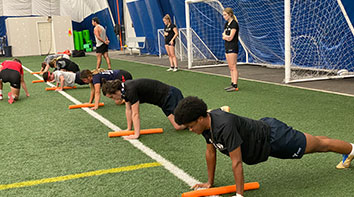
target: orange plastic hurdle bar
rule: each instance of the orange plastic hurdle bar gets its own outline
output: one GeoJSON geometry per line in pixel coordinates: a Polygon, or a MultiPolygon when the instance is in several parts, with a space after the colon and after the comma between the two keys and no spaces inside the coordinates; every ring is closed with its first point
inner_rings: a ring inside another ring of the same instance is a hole
{"type": "Polygon", "coordinates": [[[32,83],[39,83],[44,82],[44,80],[33,80],[32,83]]]}
{"type": "Polygon", "coordinates": [[[31,74],[41,74],[43,72],[31,72],[31,74]]]}
{"type": "MultiPolygon", "coordinates": [[[[69,105],[69,109],[83,108],[86,107],[93,107],[96,105],[94,104],[80,104],[76,105],[69,105]]],[[[104,103],[99,103],[99,106],[104,106],[104,103]]]]}
{"type": "MultiPolygon", "coordinates": [[[[129,130],[131,131],[124,131],[110,132],[108,133],[108,137],[116,137],[132,135],[134,134],[134,130],[129,130]]],[[[140,130],[140,134],[150,134],[159,133],[163,133],[163,129],[161,128],[155,128],[153,129],[146,129],[140,130]]]]}
{"type": "MultiPolygon", "coordinates": [[[[183,193],[182,196],[183,197],[196,197],[207,196],[223,194],[231,193],[236,192],[236,187],[235,185],[231,185],[229,186],[217,187],[213,188],[197,190],[183,193]]],[[[244,185],[244,189],[245,191],[250,190],[259,189],[260,186],[258,182],[251,182],[249,183],[245,183],[244,185]]]]}
{"type": "MultiPolygon", "coordinates": [[[[45,88],[46,91],[50,91],[58,89],[58,87],[49,87],[45,88]]],[[[74,86],[72,87],[63,87],[63,89],[75,89],[78,87],[74,86]]]]}

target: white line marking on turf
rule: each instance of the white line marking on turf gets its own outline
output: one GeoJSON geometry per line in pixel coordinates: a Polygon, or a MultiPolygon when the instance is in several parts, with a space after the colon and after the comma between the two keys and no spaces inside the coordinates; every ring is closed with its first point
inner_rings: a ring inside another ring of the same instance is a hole
{"type": "MultiPolygon", "coordinates": [[[[196,179],[189,175],[181,169],[176,166],[172,163],[164,158],[153,150],[146,146],[138,140],[126,140],[129,142],[135,147],[137,148],[150,157],[161,164],[165,168],[178,178],[190,186],[194,186],[196,184],[201,182],[197,180],[196,179]]],[[[92,110],[88,108],[80,108],[95,118],[114,131],[118,131],[121,130],[120,128],[99,114],[92,110]]],[[[57,91],[71,101],[76,104],[82,104],[82,103],[67,93],[63,91],[57,91]]],[[[31,73],[32,71],[31,70],[24,66],[23,67],[24,69],[31,73]]],[[[36,74],[35,75],[37,78],[42,80],[43,78],[36,74]]],[[[47,83],[49,86],[53,87],[56,86],[48,82],[47,83]]]]}

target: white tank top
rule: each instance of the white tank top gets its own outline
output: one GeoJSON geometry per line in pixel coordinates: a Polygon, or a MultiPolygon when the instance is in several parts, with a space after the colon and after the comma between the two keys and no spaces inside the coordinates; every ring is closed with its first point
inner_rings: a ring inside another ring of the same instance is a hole
{"type": "MultiPolygon", "coordinates": [[[[101,30],[100,37],[104,40],[106,40],[106,31],[104,27],[99,24],[98,23],[96,27],[100,28],[101,30]]],[[[100,41],[95,35],[96,44],[96,48],[97,47],[101,46],[104,42],[100,41]]]]}

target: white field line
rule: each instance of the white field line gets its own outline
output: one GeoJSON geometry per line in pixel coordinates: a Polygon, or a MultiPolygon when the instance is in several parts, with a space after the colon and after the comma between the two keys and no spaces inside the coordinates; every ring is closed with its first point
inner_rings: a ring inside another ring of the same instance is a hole
{"type": "MultiPolygon", "coordinates": [[[[193,177],[189,175],[181,169],[176,166],[172,163],[164,158],[153,150],[146,146],[138,140],[126,140],[129,142],[135,147],[150,157],[154,160],[158,162],[174,175],[181,180],[190,186],[194,186],[196,184],[201,182],[197,180],[193,177]]],[[[120,128],[99,114],[92,110],[88,108],[80,108],[101,122],[109,128],[114,131],[118,131],[121,130],[120,128]]],[[[82,103],[67,93],[63,91],[59,91],[57,92],[61,94],[64,96],[69,100],[76,104],[82,104],[82,103]]],[[[32,72],[31,70],[24,66],[23,67],[24,69],[31,73],[32,72]]],[[[36,74],[34,76],[42,80],[43,78],[36,74]]],[[[56,86],[48,82],[47,83],[49,86],[53,87],[56,86]]]]}

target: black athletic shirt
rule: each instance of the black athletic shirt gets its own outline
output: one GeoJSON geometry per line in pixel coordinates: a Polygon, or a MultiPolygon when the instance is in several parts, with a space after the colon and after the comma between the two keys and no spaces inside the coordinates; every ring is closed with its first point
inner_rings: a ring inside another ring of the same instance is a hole
{"type": "Polygon", "coordinates": [[[239,27],[238,23],[234,20],[232,20],[232,21],[229,25],[228,22],[225,23],[224,28],[225,34],[229,36],[231,33],[231,29],[236,29],[236,32],[232,40],[230,41],[226,41],[225,39],[225,48],[226,50],[230,49],[234,49],[238,51],[238,41],[239,27]]]}
{"type": "Polygon", "coordinates": [[[170,89],[170,86],[159,81],[150,79],[145,79],[141,78],[143,79],[127,80],[124,84],[124,93],[122,92],[124,100],[131,103],[131,105],[132,105],[138,101],[141,103],[148,103],[156,105],[160,107],[162,107],[165,101],[167,96],[170,89]]]}
{"type": "Polygon", "coordinates": [[[168,25],[170,26],[165,25],[164,30],[164,32],[167,32],[168,34],[165,38],[165,43],[169,43],[174,36],[175,34],[176,33],[172,30],[177,26],[173,24],[168,25]]]}
{"type": "Polygon", "coordinates": [[[64,58],[62,58],[56,61],[56,66],[55,70],[59,70],[64,69],[68,71],[70,71],[75,73],[81,70],[79,69],[78,65],[74,62],[71,61],[71,60],[64,58]]]}
{"type": "Polygon", "coordinates": [[[269,141],[270,135],[270,127],[265,122],[258,120],[254,120],[229,113],[223,111],[219,109],[218,110],[214,110],[209,113],[211,117],[211,126],[212,136],[210,130],[205,130],[202,134],[206,140],[208,144],[213,144],[215,148],[219,149],[222,153],[229,156],[229,152],[231,152],[240,146],[241,146],[242,158],[243,162],[250,165],[259,163],[268,159],[270,152],[270,145],[269,141]]]}

